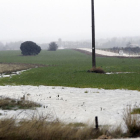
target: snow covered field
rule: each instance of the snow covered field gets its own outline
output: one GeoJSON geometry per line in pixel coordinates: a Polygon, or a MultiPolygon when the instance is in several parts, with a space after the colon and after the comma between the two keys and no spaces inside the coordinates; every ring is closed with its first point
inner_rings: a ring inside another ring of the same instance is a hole
{"type": "MultiPolygon", "coordinates": [[[[34,101],[41,104],[43,106],[39,108],[38,107],[36,112],[41,115],[43,114],[45,116],[48,114],[53,115],[52,119],[56,119],[57,118],[65,122],[76,122],[93,123],[96,115],[97,117],[98,115],[100,125],[104,124],[113,125],[118,125],[123,122],[122,118],[123,118],[124,109],[129,105],[136,106],[140,106],[140,92],[138,91],[126,90],[108,90],[92,88],[76,88],[62,87],[40,86],[0,86],[0,97],[5,96],[3,97],[7,97],[19,99],[25,95],[26,100],[29,100],[34,101]]],[[[17,119],[26,118],[28,118],[32,116],[33,110],[28,110],[6,111],[0,110],[0,113],[2,113],[1,118],[5,117],[9,117],[16,116],[17,114],[17,119]]]]}

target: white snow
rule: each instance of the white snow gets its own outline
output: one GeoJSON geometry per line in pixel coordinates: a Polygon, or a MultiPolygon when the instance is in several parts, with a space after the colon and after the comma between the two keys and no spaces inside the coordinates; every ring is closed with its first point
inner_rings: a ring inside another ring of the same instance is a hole
{"type": "MultiPolygon", "coordinates": [[[[95,53],[98,54],[106,56],[118,56],[131,57],[140,57],[140,55],[130,55],[123,53],[123,55],[122,55],[119,53],[115,53],[107,51],[96,49],[95,48],[95,53]]],[[[88,48],[79,48],[77,49],[84,50],[90,52],[92,52],[92,49],[88,48]]]]}
{"type": "MultiPolygon", "coordinates": [[[[76,122],[93,123],[96,115],[99,119],[99,124],[102,125],[106,124],[109,125],[117,125],[123,122],[123,116],[124,110],[128,105],[132,105],[132,107],[135,105],[139,106],[140,104],[140,93],[139,91],[127,90],[109,90],[93,88],[78,88],[62,87],[40,86],[0,86],[0,97],[4,96],[5,97],[9,97],[19,99],[25,95],[26,100],[29,100],[34,101],[41,104],[43,106],[39,108],[37,108],[37,113],[41,115],[45,115],[49,114],[53,116],[52,119],[56,119],[57,118],[62,121],[65,122],[76,122]]],[[[1,115],[0,118],[7,117],[17,116],[18,119],[25,118],[29,118],[30,116],[34,111],[28,110],[7,111],[0,110],[1,115]]]]}

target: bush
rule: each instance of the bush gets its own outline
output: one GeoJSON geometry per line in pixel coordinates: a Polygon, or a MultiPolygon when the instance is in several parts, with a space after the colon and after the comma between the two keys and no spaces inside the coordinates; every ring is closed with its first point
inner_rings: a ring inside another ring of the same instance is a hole
{"type": "Polygon", "coordinates": [[[49,45],[49,49],[47,50],[52,51],[56,51],[58,49],[58,45],[54,42],[51,42],[49,45]]]}
{"type": "Polygon", "coordinates": [[[24,55],[36,55],[40,53],[41,49],[42,48],[35,43],[31,41],[25,41],[27,42],[23,42],[20,47],[20,48],[22,52],[20,52],[24,55]]]}

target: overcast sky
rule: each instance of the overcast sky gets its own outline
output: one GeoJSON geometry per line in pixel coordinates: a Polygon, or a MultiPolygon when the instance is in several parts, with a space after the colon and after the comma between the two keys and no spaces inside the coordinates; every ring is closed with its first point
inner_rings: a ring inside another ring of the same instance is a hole
{"type": "MultiPolygon", "coordinates": [[[[38,43],[43,43],[57,40],[60,38],[65,41],[70,41],[91,40],[91,0],[0,0],[0,41],[6,42],[13,41],[23,41],[30,40],[34,41],[38,43]]],[[[95,17],[96,35],[96,39],[103,38],[131,36],[140,36],[140,0],[95,0],[95,17]]]]}

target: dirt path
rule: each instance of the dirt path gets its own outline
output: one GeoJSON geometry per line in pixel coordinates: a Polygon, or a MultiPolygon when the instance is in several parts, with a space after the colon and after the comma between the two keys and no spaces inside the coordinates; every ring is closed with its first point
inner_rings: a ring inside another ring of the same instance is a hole
{"type": "Polygon", "coordinates": [[[30,68],[45,67],[47,67],[47,65],[35,64],[27,64],[13,63],[0,63],[0,73],[4,73],[9,74],[12,72],[23,70],[26,70],[30,68]]]}

